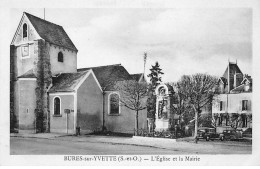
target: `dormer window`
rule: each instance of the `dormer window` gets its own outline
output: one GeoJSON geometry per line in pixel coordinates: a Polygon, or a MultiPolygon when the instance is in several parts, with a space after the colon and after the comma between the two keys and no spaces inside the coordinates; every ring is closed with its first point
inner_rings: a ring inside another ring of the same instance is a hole
{"type": "Polygon", "coordinates": [[[23,25],[23,39],[27,38],[28,37],[27,24],[25,22],[23,25]]]}
{"type": "Polygon", "coordinates": [[[64,53],[60,52],[58,54],[58,62],[63,62],[63,54],[64,53]]]}

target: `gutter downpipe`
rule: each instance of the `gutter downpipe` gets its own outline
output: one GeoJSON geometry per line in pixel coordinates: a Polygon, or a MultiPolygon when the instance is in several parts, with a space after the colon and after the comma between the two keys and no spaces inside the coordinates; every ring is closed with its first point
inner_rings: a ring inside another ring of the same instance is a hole
{"type": "Polygon", "coordinates": [[[74,91],[74,121],[73,130],[76,135],[77,120],[77,91],[74,91]]]}

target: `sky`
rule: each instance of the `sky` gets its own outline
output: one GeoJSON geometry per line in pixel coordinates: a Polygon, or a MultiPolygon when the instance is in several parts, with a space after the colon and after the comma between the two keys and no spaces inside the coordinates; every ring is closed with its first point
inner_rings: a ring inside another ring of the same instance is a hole
{"type": "MultiPolygon", "coordinates": [[[[161,9],[151,8],[103,8],[58,9],[48,8],[45,11],[45,19],[62,26],[78,49],[78,68],[100,66],[120,63],[127,69],[130,74],[138,73],[142,73],[144,64],[143,57],[144,51],[148,54],[146,65],[145,74],[149,74],[149,69],[158,61],[164,74],[162,77],[163,82],[176,82],[183,74],[205,73],[217,76],[222,76],[229,62],[227,61],[236,62],[244,74],[252,75],[252,10],[249,8],[178,8],[161,9]]],[[[43,18],[44,14],[44,8],[36,8],[32,9],[10,9],[11,28],[10,33],[10,43],[24,11],[36,16],[43,18]]]]}

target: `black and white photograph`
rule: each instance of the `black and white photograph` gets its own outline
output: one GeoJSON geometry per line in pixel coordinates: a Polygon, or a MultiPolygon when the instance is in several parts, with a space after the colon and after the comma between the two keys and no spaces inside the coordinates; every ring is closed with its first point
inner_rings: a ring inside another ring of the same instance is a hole
{"type": "Polygon", "coordinates": [[[30,0],[14,1],[0,1],[4,4],[0,17],[4,18],[0,28],[2,37],[1,49],[5,48],[1,55],[1,76],[3,80],[1,87],[1,104],[3,108],[1,119],[0,165],[176,165],[259,165],[259,122],[258,105],[259,52],[260,3],[256,1],[202,1],[139,1],[91,1],[67,2],[53,1],[53,4],[41,1],[37,5],[30,0]]]}

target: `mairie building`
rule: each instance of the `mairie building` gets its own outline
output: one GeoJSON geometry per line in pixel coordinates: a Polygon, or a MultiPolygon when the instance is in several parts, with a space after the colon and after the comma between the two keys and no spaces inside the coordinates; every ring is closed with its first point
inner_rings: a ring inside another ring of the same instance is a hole
{"type": "Polygon", "coordinates": [[[218,85],[218,90],[220,94],[216,95],[213,100],[212,109],[213,120],[217,128],[217,132],[221,132],[225,129],[231,128],[235,128],[245,130],[252,127],[252,77],[246,74],[243,74],[239,67],[237,63],[229,62],[227,67],[222,77],[219,78],[218,85]]]}

